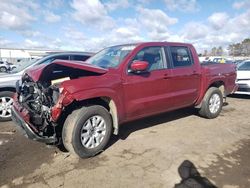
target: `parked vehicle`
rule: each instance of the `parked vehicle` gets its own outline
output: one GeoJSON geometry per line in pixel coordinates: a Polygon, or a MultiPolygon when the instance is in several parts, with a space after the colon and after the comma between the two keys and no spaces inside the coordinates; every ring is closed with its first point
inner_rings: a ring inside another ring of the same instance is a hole
{"type": "Polygon", "coordinates": [[[237,91],[234,93],[239,94],[243,94],[250,95],[250,60],[246,60],[246,61],[240,63],[237,70],[237,80],[236,82],[238,85],[239,86],[237,91]]]}
{"type": "Polygon", "coordinates": [[[212,61],[216,63],[225,63],[226,61],[226,59],[221,57],[216,57],[218,58],[214,58],[210,61],[212,61]]]}
{"type": "Polygon", "coordinates": [[[16,90],[16,82],[21,79],[21,77],[26,70],[36,65],[43,64],[48,64],[55,60],[56,59],[84,61],[92,55],[94,54],[90,53],[75,53],[71,52],[73,53],[58,53],[46,56],[38,60],[36,59],[31,60],[24,62],[19,62],[23,64],[21,64],[14,69],[8,74],[0,75],[0,122],[3,121],[7,121],[11,120],[11,107],[13,102],[12,98],[16,90]]]}
{"type": "Polygon", "coordinates": [[[8,71],[11,71],[15,69],[16,67],[17,69],[16,65],[15,65],[12,63],[7,62],[7,64],[9,67],[8,71]]]}
{"type": "Polygon", "coordinates": [[[0,62],[0,72],[7,72],[8,71],[10,67],[7,62],[1,61],[0,62]]]}
{"type": "Polygon", "coordinates": [[[237,65],[243,62],[245,60],[236,60],[232,63],[235,63],[237,65]]]}
{"type": "Polygon", "coordinates": [[[17,85],[17,92],[12,110],[14,120],[18,126],[22,128],[27,136],[31,139],[51,144],[58,144],[62,141],[68,151],[81,157],[91,157],[104,150],[112,134],[118,134],[120,124],[137,119],[185,107],[196,107],[201,116],[209,119],[215,118],[220,114],[223,103],[223,98],[237,89],[235,84],[236,76],[236,68],[234,64],[200,64],[197,54],[193,46],[189,44],[161,42],[145,42],[147,43],[131,44],[115,46],[104,49],[83,63],[58,60],[49,65],[42,65],[28,70],[17,85]]]}

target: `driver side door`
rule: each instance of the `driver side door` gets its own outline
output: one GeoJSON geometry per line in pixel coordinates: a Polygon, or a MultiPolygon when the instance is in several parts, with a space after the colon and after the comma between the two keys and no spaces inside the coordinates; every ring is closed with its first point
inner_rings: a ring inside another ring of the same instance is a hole
{"type": "Polygon", "coordinates": [[[130,63],[137,60],[143,61],[147,61],[149,65],[148,70],[142,73],[134,73],[130,71],[130,65],[128,67],[128,71],[123,83],[124,95],[125,102],[126,120],[130,120],[137,119],[141,117],[152,115],[161,112],[167,111],[167,109],[171,108],[172,104],[170,93],[170,87],[169,78],[171,75],[171,71],[168,67],[163,47],[159,46],[153,47],[146,47],[139,51],[135,56],[130,63]]]}

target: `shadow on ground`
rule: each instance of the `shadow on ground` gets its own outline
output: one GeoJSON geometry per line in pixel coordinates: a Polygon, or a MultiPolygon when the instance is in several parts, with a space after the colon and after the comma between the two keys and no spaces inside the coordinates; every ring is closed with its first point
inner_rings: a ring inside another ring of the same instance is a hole
{"type": "Polygon", "coordinates": [[[131,122],[127,123],[121,125],[119,131],[119,135],[115,136],[115,135],[112,136],[110,141],[107,147],[111,147],[114,144],[119,140],[126,140],[129,136],[130,134],[140,130],[155,126],[160,124],[169,122],[193,115],[195,114],[196,116],[197,112],[196,109],[192,108],[187,108],[179,110],[178,110],[154,116],[149,117],[131,122]]]}
{"type": "Polygon", "coordinates": [[[250,99],[250,95],[243,95],[237,94],[233,94],[228,96],[231,98],[244,99],[250,99]]]}
{"type": "Polygon", "coordinates": [[[250,187],[250,157],[249,159],[250,153],[250,140],[243,140],[239,145],[238,150],[235,151],[231,153],[227,153],[222,156],[217,155],[218,161],[209,166],[209,168],[200,168],[204,171],[204,175],[211,177],[211,179],[215,182],[218,187],[229,186],[231,187],[248,188],[250,187]]]}
{"type": "Polygon", "coordinates": [[[176,184],[174,188],[217,188],[214,184],[209,181],[208,178],[204,177],[202,177],[195,166],[192,162],[188,160],[184,160],[178,168],[178,172],[181,178],[181,179],[180,183],[176,184]]]}

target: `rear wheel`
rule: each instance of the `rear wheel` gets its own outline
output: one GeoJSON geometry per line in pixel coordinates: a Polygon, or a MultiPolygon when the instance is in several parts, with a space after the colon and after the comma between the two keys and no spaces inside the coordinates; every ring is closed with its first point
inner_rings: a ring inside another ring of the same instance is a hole
{"type": "Polygon", "coordinates": [[[10,121],[11,119],[11,108],[13,104],[13,98],[14,92],[8,91],[2,91],[4,92],[0,92],[0,122],[6,121],[10,121]]]}
{"type": "Polygon", "coordinates": [[[73,111],[67,118],[64,124],[62,135],[63,144],[68,151],[83,158],[94,156],[104,150],[110,138],[112,130],[112,123],[110,114],[104,107],[97,105],[93,105],[95,106],[84,107],[80,109],[73,111]]]}
{"type": "Polygon", "coordinates": [[[203,99],[201,107],[199,110],[199,114],[203,117],[210,119],[215,118],[219,115],[222,109],[223,103],[223,97],[221,92],[218,88],[214,87],[212,87],[208,89],[203,99]]]}

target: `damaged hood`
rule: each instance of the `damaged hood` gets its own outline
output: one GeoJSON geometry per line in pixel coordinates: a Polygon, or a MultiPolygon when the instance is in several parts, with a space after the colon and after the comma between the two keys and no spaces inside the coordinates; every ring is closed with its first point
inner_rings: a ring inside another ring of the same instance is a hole
{"type": "Polygon", "coordinates": [[[27,70],[26,73],[31,77],[34,82],[36,82],[41,79],[40,78],[49,74],[52,72],[56,65],[60,65],[66,67],[77,69],[100,74],[105,74],[108,70],[91,64],[79,61],[60,60],[56,60],[51,63],[47,65],[46,64],[42,64],[37,66],[35,66],[27,70]]]}

